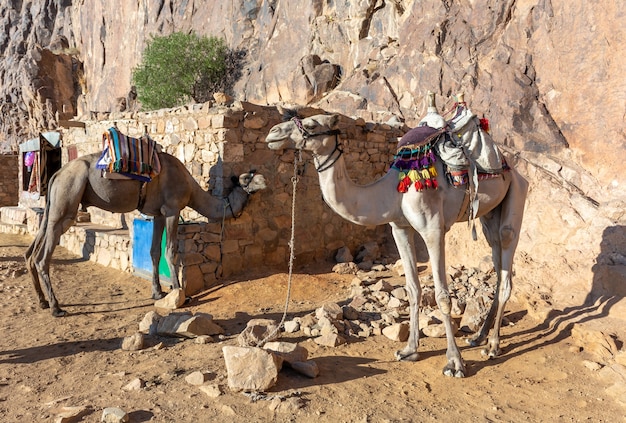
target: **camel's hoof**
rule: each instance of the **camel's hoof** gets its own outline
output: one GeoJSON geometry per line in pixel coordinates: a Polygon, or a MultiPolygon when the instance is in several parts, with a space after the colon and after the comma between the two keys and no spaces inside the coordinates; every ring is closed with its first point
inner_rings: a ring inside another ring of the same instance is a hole
{"type": "Polygon", "coordinates": [[[482,356],[487,358],[488,359],[492,359],[497,357],[501,355],[501,349],[499,348],[491,349],[485,348],[481,350],[481,354],[482,356]]]}
{"type": "Polygon", "coordinates": [[[41,309],[46,309],[50,308],[49,303],[47,301],[43,300],[39,302],[39,305],[41,309]]]}
{"type": "Polygon", "coordinates": [[[444,375],[449,377],[464,378],[465,374],[463,370],[455,370],[454,368],[446,367],[445,367],[443,371],[444,375]]]}
{"type": "Polygon", "coordinates": [[[485,340],[480,338],[466,338],[466,342],[469,346],[474,347],[480,346],[485,344],[485,340]]]}
{"type": "Polygon", "coordinates": [[[407,353],[402,351],[396,351],[395,356],[397,361],[401,361],[414,362],[418,361],[419,357],[419,353],[417,352],[411,352],[407,353]]]}
{"type": "Polygon", "coordinates": [[[52,311],[52,315],[55,317],[63,317],[67,315],[67,313],[65,310],[59,309],[57,309],[52,311]]]}
{"type": "Polygon", "coordinates": [[[159,300],[165,297],[165,294],[162,292],[152,293],[152,299],[157,300],[159,300]]]}

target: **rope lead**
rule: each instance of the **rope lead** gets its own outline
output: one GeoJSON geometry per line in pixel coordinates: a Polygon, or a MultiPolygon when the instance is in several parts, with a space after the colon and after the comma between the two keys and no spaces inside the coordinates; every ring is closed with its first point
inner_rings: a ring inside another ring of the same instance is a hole
{"type": "Polygon", "coordinates": [[[296,155],[294,153],[294,174],[291,179],[293,187],[292,192],[291,229],[291,237],[289,242],[290,252],[288,271],[288,280],[287,291],[283,315],[280,322],[277,327],[262,340],[256,344],[257,347],[261,347],[279,331],[284,325],[288,311],[291,293],[293,269],[293,263],[295,259],[295,226],[296,192],[297,184],[299,180],[298,175],[298,166],[302,161],[302,152],[299,148],[296,155]]]}

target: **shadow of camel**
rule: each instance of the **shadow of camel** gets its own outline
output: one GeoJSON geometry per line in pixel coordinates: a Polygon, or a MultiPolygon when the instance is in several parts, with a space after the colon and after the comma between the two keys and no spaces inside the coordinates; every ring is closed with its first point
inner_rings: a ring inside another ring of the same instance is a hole
{"type": "Polygon", "coordinates": [[[617,225],[605,228],[602,238],[600,251],[592,268],[593,274],[592,286],[583,303],[578,306],[568,307],[560,311],[553,310],[545,321],[527,330],[502,336],[501,340],[512,339],[513,341],[503,347],[503,354],[499,357],[486,361],[478,361],[470,363],[476,372],[483,368],[501,363],[505,360],[522,355],[527,352],[545,346],[558,343],[563,341],[571,336],[574,325],[608,317],[612,307],[626,296],[626,257],[623,252],[626,251],[626,226],[617,225]]]}
{"type": "Polygon", "coordinates": [[[65,357],[79,353],[86,353],[98,351],[109,352],[119,350],[123,338],[117,338],[87,340],[63,342],[48,344],[20,349],[0,351],[0,364],[30,364],[51,359],[65,357]]]}

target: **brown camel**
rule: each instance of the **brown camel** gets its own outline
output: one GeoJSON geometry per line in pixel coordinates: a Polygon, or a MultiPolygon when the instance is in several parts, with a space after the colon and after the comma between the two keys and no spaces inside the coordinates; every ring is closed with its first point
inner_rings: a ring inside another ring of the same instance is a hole
{"type": "MultiPolygon", "coordinates": [[[[269,149],[276,150],[294,148],[311,152],[315,163],[324,200],[337,213],[352,223],[371,226],[389,223],[404,267],[410,306],[410,333],[406,347],[396,353],[397,360],[416,361],[419,335],[418,318],[421,290],[418,277],[414,236],[416,232],[423,238],[430,257],[437,303],[444,316],[447,341],[447,362],[442,372],[448,376],[465,377],[466,369],[455,340],[450,316],[451,302],[445,275],[445,235],[454,223],[462,220],[467,222],[466,207],[466,189],[451,186],[447,182],[441,160],[436,161],[438,189],[410,190],[405,193],[398,192],[399,171],[392,168],[381,179],[364,186],[357,185],[349,178],[339,141],[339,116],[321,114],[302,119],[295,117],[272,128],[266,139],[269,149]]],[[[506,302],[510,298],[513,257],[519,238],[528,183],[517,171],[511,169],[498,177],[481,181],[478,194],[479,204],[477,214],[482,224],[484,234],[492,248],[493,262],[498,275],[497,295],[485,323],[470,342],[474,345],[484,344],[492,326],[493,330],[485,352],[490,358],[499,354],[499,331],[506,302]]]]}
{"type": "Polygon", "coordinates": [[[72,160],[55,173],[50,181],[45,210],[40,229],[25,255],[26,265],[30,273],[42,308],[50,308],[53,316],[62,316],[67,313],[60,308],[52,289],[50,278],[50,262],[55,248],[64,232],[75,223],[79,206],[94,206],[111,212],[122,213],[138,210],[154,218],[152,241],[150,253],[153,265],[152,298],[158,299],[163,297],[159,276],[158,266],[161,255],[161,241],[164,228],[166,228],[166,255],[174,289],[180,288],[178,277],[178,252],[177,233],[180,211],[187,206],[211,219],[234,218],[242,211],[248,200],[249,195],[266,187],[264,176],[252,172],[244,174],[234,180],[236,186],[225,198],[219,198],[203,190],[181,162],[173,156],[165,153],[159,153],[161,172],[144,185],[141,181],[130,179],[124,180],[103,178],[101,170],[95,167],[101,154],[97,153],[72,160]],[[48,297],[47,301],[40,286],[40,279],[48,297]]]}

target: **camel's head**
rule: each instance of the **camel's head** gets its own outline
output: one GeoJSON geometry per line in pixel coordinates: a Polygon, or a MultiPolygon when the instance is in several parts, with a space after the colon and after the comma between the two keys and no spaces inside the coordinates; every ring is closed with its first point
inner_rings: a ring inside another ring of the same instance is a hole
{"type": "Polygon", "coordinates": [[[256,170],[252,170],[247,173],[241,174],[236,182],[249,194],[252,194],[256,192],[264,189],[267,187],[265,179],[261,174],[256,173],[256,170]]]}
{"type": "Polygon", "coordinates": [[[330,115],[320,114],[305,118],[299,118],[295,112],[289,111],[284,115],[285,121],[272,127],[266,138],[266,143],[271,150],[290,149],[300,149],[311,152],[317,155],[329,154],[336,147],[336,141],[335,136],[340,133],[338,129],[339,115],[335,114],[330,115]]]}

